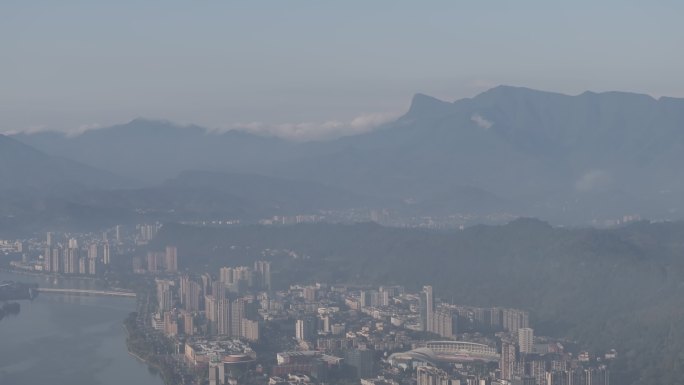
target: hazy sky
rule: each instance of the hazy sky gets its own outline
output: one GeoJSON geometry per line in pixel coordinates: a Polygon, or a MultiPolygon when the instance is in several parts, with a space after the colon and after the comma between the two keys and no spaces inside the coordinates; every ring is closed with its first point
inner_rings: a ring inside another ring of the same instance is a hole
{"type": "Polygon", "coordinates": [[[404,112],[416,91],[448,100],[469,97],[497,84],[516,85],[575,94],[587,90],[621,90],[684,97],[684,1],[523,1],[269,1],[116,1],[3,1],[0,5],[0,131],[48,128],[72,130],[124,122],[140,116],[224,128],[240,126],[292,136],[312,136],[362,130],[404,112]]]}

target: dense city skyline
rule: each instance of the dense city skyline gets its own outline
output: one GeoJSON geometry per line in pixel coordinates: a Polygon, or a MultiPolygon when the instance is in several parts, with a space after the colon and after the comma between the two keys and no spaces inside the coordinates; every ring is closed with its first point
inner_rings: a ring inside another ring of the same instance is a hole
{"type": "Polygon", "coordinates": [[[28,290],[32,300],[32,291],[69,298],[74,295],[124,296],[137,298],[137,311],[130,314],[125,323],[130,353],[159,368],[166,384],[187,383],[217,385],[240,383],[282,385],[326,383],[377,385],[483,385],[535,384],[540,385],[610,385],[610,366],[619,353],[614,349],[588,350],[567,339],[534,334],[530,311],[511,307],[462,305],[436,296],[431,283],[416,292],[396,284],[373,284],[363,281],[345,282],[336,277],[331,283],[308,278],[300,280],[283,274],[283,269],[294,262],[292,252],[254,249],[254,265],[227,265],[213,270],[199,267],[174,246],[158,247],[157,234],[164,229],[157,224],[138,224],[135,229],[117,226],[98,233],[47,233],[44,238],[0,241],[5,255],[22,259],[10,261],[10,269],[56,280],[72,277],[89,280],[101,279],[119,285],[137,287],[137,291],[70,289],[27,286],[13,282],[1,282],[2,296],[28,290]],[[87,259],[89,264],[77,269],[72,266],[87,259]]]}

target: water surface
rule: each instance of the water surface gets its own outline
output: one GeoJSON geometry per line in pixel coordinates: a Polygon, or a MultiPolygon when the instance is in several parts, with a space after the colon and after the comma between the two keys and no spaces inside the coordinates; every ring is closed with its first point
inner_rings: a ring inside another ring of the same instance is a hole
{"type": "MultiPolygon", "coordinates": [[[[135,311],[135,300],[127,298],[86,296],[41,293],[34,301],[20,301],[21,309],[17,316],[8,316],[0,321],[0,385],[29,385],[40,384],[63,385],[117,385],[121,384],[162,385],[162,380],[157,374],[150,371],[147,366],[128,354],[125,344],[125,333],[123,321],[131,311],[135,311]]],[[[11,280],[37,283],[42,287],[95,289],[97,285],[94,281],[71,279],[57,279],[0,272],[0,280],[11,280]]]]}

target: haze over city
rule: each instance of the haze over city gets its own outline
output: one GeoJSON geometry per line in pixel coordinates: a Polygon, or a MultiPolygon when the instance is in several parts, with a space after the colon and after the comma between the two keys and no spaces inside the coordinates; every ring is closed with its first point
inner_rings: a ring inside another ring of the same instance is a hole
{"type": "Polygon", "coordinates": [[[673,1],[517,1],[347,1],[341,2],[271,1],[124,1],[2,2],[0,14],[0,385],[111,385],[684,385],[684,100],[684,4],[673,1]]]}

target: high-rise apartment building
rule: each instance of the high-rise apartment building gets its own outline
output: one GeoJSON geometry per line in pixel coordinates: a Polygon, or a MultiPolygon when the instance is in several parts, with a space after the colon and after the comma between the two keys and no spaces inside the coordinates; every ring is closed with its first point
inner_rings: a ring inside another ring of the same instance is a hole
{"type": "Polygon", "coordinates": [[[489,327],[493,330],[500,330],[502,327],[502,312],[500,308],[490,308],[489,311],[489,327]]]}
{"type": "Polygon", "coordinates": [[[185,312],[182,314],[183,326],[183,330],[185,335],[190,336],[194,335],[194,317],[191,313],[185,312]]]}
{"type": "Polygon", "coordinates": [[[529,328],[519,328],[518,331],[518,340],[519,348],[520,352],[526,354],[533,353],[534,341],[534,336],[533,329],[529,328]]]}
{"type": "Polygon", "coordinates": [[[371,306],[371,299],[372,293],[371,291],[361,290],[360,293],[359,300],[359,304],[362,308],[371,306]]]}
{"type": "Polygon", "coordinates": [[[60,272],[60,268],[63,264],[61,263],[60,258],[64,258],[59,256],[63,255],[59,247],[56,247],[51,250],[52,256],[51,260],[52,266],[51,272],[60,272]]]}
{"type": "Polygon", "coordinates": [[[109,265],[111,262],[111,255],[110,246],[108,242],[105,242],[103,245],[103,262],[105,265],[109,265]]]}
{"type": "Polygon", "coordinates": [[[178,272],[178,263],[177,248],[174,246],[167,246],[165,254],[165,265],[166,271],[171,272],[178,272]]]}
{"type": "Polygon", "coordinates": [[[97,273],[97,259],[92,258],[88,258],[88,274],[91,275],[96,275],[97,273]]]}
{"type": "Polygon", "coordinates": [[[148,272],[152,273],[156,273],[160,270],[161,266],[159,266],[159,261],[158,254],[159,253],[151,251],[147,253],[147,268],[148,272]]]}
{"type": "Polygon", "coordinates": [[[217,301],[213,295],[205,295],[205,313],[208,323],[208,333],[211,335],[217,333],[217,323],[218,319],[217,310],[217,301]]]}
{"type": "Polygon", "coordinates": [[[75,242],[76,247],[69,247],[66,251],[66,255],[64,259],[64,267],[63,272],[67,274],[77,274],[79,267],[78,263],[79,259],[79,250],[75,242]]]}
{"type": "Polygon", "coordinates": [[[88,250],[88,255],[87,255],[90,260],[90,258],[97,259],[98,257],[98,245],[95,243],[93,243],[89,245],[88,250]]]}
{"type": "Polygon", "coordinates": [[[98,254],[99,249],[97,243],[93,243],[88,246],[87,254],[87,258],[81,258],[82,262],[79,261],[79,271],[81,274],[85,274],[96,275],[96,263],[99,253],[98,254]],[[80,272],[81,268],[81,263],[83,263],[84,270],[82,273],[80,272]]]}
{"type": "Polygon", "coordinates": [[[302,295],[305,301],[308,302],[314,302],[316,299],[317,290],[315,286],[307,286],[302,289],[302,295]]]}
{"type": "Polygon", "coordinates": [[[221,267],[219,271],[219,281],[223,283],[223,284],[227,286],[233,284],[233,269],[230,267],[221,267]]]}
{"type": "Polygon", "coordinates": [[[43,267],[44,271],[49,272],[52,270],[52,251],[51,249],[48,245],[45,249],[43,257],[43,267]]]}
{"type": "Polygon", "coordinates": [[[256,261],[254,265],[254,271],[258,276],[259,280],[259,284],[262,289],[269,291],[271,290],[271,263],[267,261],[256,261]]]}
{"type": "Polygon", "coordinates": [[[378,294],[378,304],[375,306],[379,306],[384,307],[389,306],[389,300],[390,296],[388,291],[386,291],[381,290],[378,294]]]}
{"type": "Polygon", "coordinates": [[[231,306],[232,308],[230,299],[223,298],[217,300],[217,334],[222,335],[232,335],[231,325],[232,317],[231,306]]]}
{"type": "Polygon", "coordinates": [[[295,326],[295,336],[297,340],[312,341],[316,335],[317,327],[317,318],[308,316],[297,320],[295,326]]]}
{"type": "Polygon", "coordinates": [[[190,277],[187,275],[183,275],[180,277],[179,284],[179,291],[178,291],[180,303],[184,306],[186,302],[186,295],[188,283],[190,282],[190,277]]]}
{"type": "Polygon", "coordinates": [[[243,266],[239,266],[232,269],[233,275],[232,284],[230,288],[232,292],[240,293],[244,291],[247,287],[253,287],[253,271],[249,267],[243,266]]]}
{"type": "Polygon", "coordinates": [[[502,309],[502,317],[503,329],[515,333],[518,329],[523,328],[529,328],[529,314],[528,312],[516,309],[502,309]]]}
{"type": "Polygon", "coordinates": [[[231,336],[236,337],[240,337],[242,330],[242,323],[245,318],[245,300],[242,298],[237,298],[232,302],[231,311],[231,336]]]}
{"type": "Polygon", "coordinates": [[[423,287],[421,294],[420,312],[421,322],[421,328],[422,330],[431,332],[434,331],[434,302],[433,291],[432,286],[427,285],[423,287]]]}
{"type": "Polygon", "coordinates": [[[502,341],[502,350],[500,358],[499,365],[501,379],[506,380],[510,380],[513,378],[514,370],[516,363],[516,349],[514,344],[507,341],[502,341]]]}
{"type": "Polygon", "coordinates": [[[259,341],[259,325],[258,321],[255,321],[247,319],[242,319],[242,330],[241,337],[242,337],[250,341],[259,341]]]}
{"type": "Polygon", "coordinates": [[[158,309],[160,313],[167,311],[172,309],[173,303],[173,296],[172,289],[173,281],[165,280],[160,280],[156,280],[157,290],[158,309]]]}
{"type": "Polygon", "coordinates": [[[78,260],[78,274],[85,275],[87,272],[87,258],[85,257],[80,257],[78,260]]]}
{"type": "Polygon", "coordinates": [[[200,302],[201,288],[199,284],[194,281],[188,280],[185,285],[184,292],[184,298],[183,300],[184,304],[184,308],[189,312],[195,312],[200,310],[200,302]]]}
{"type": "Polygon", "coordinates": [[[211,275],[207,273],[203,273],[205,274],[202,274],[200,278],[201,278],[202,291],[203,295],[207,295],[212,294],[211,291],[211,285],[213,281],[211,275]]]}
{"type": "Polygon", "coordinates": [[[164,312],[164,333],[170,336],[174,336],[178,334],[178,327],[177,318],[175,313],[170,311],[166,311],[168,312],[164,312]]]}
{"type": "Polygon", "coordinates": [[[218,300],[222,299],[227,297],[227,289],[223,282],[217,280],[212,282],[211,287],[211,291],[213,296],[218,300]]]}
{"type": "Polygon", "coordinates": [[[446,308],[442,308],[434,312],[433,322],[433,326],[431,331],[443,337],[448,338],[452,338],[457,332],[457,317],[451,310],[446,308]]]}

